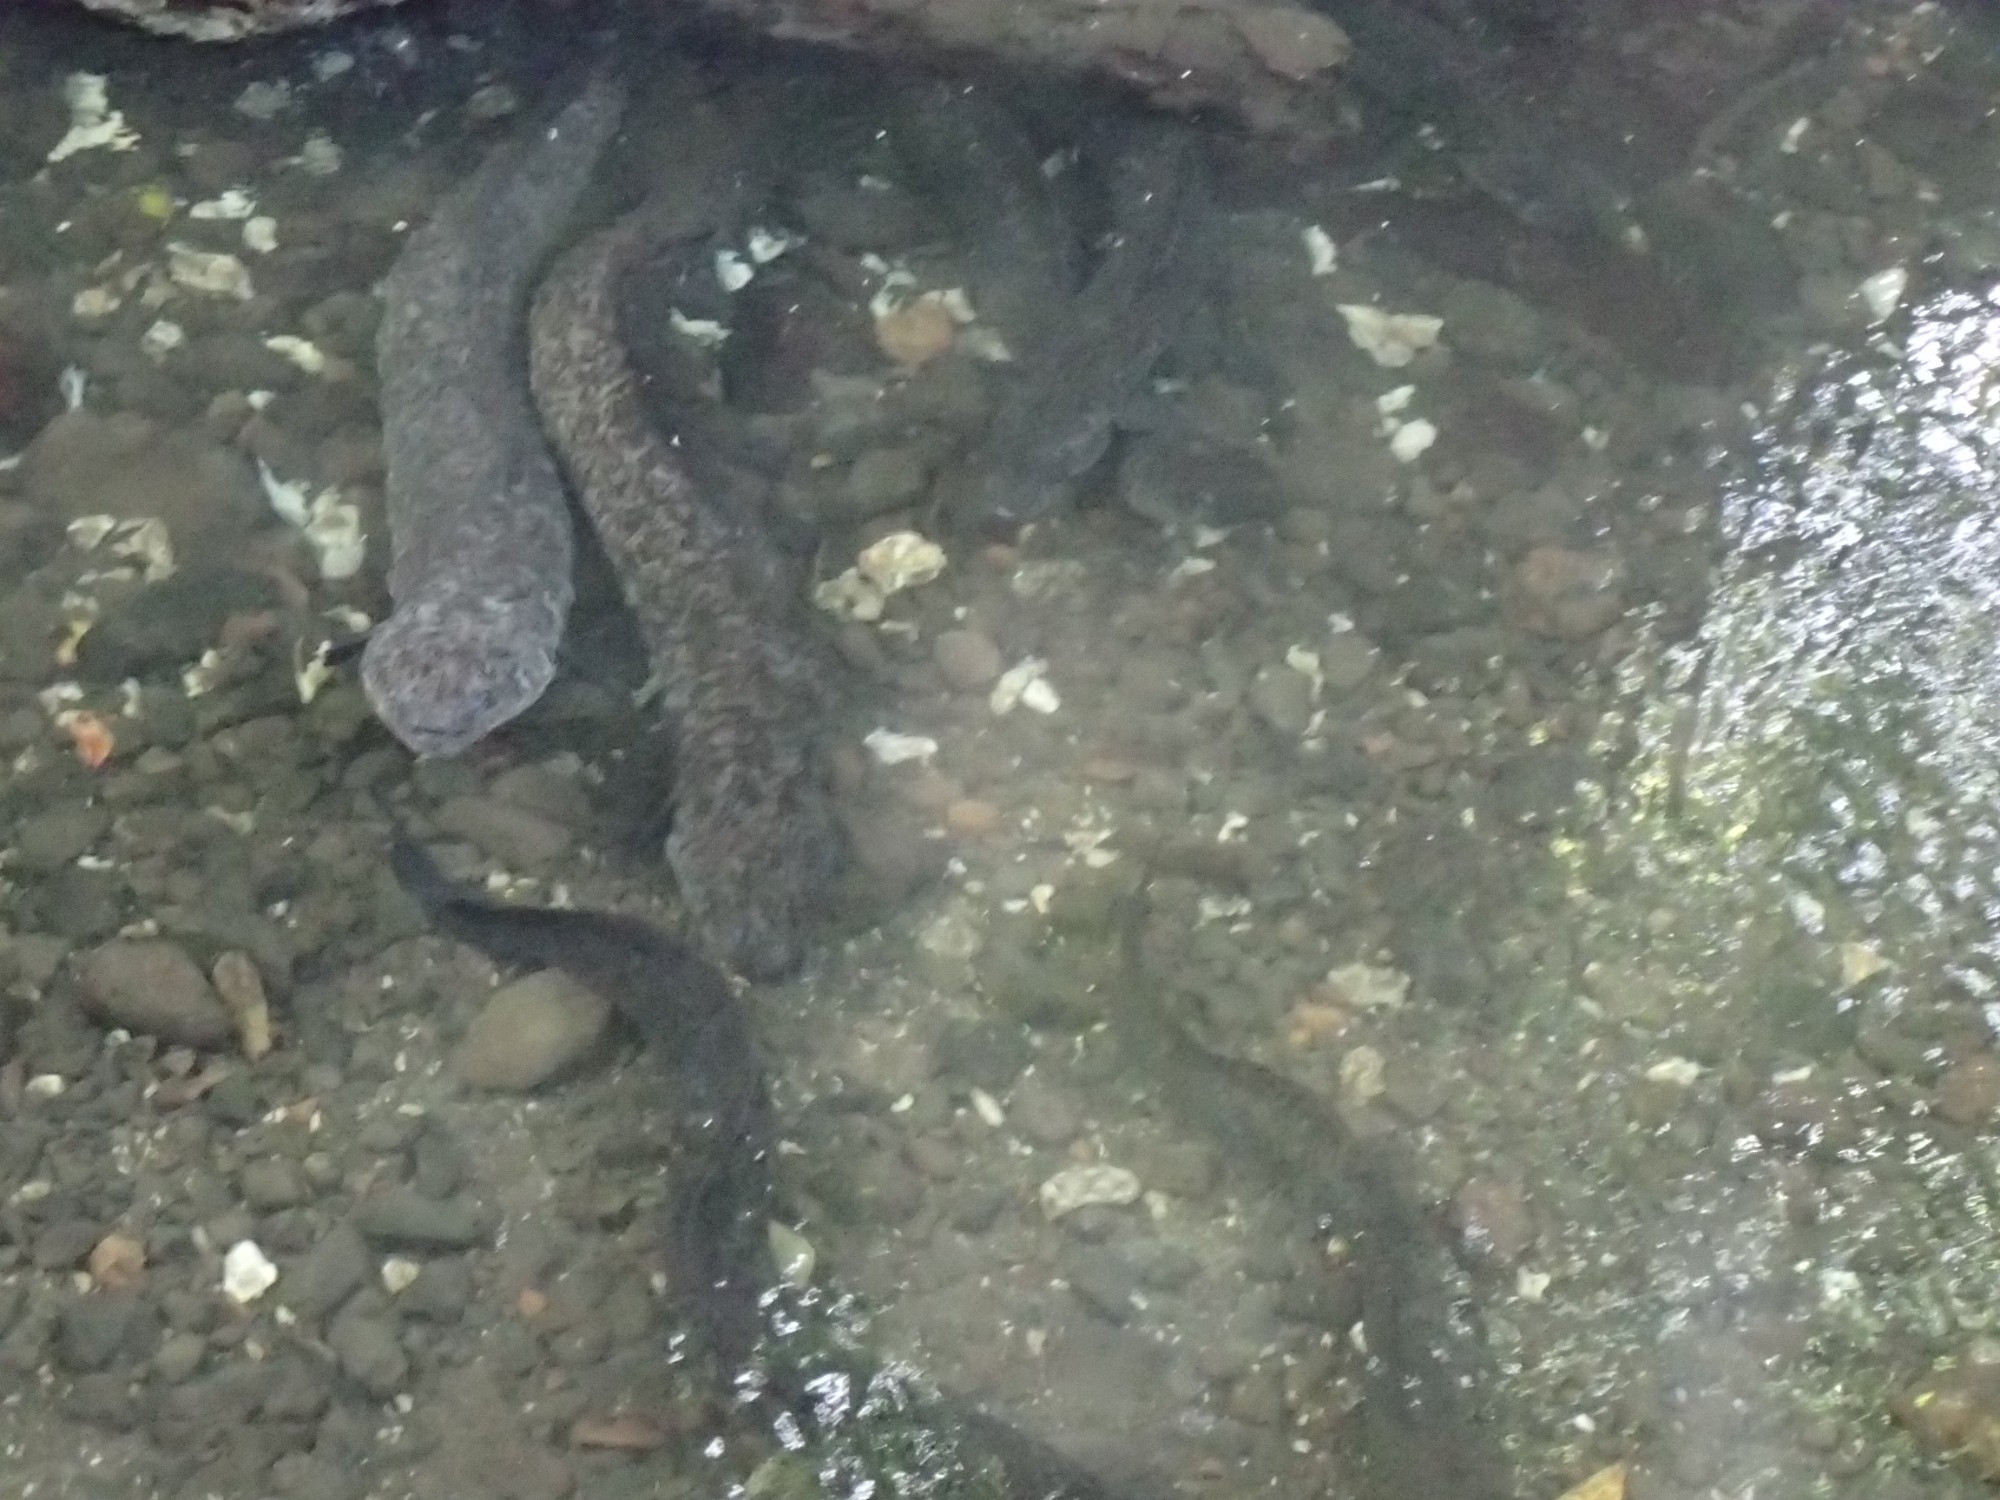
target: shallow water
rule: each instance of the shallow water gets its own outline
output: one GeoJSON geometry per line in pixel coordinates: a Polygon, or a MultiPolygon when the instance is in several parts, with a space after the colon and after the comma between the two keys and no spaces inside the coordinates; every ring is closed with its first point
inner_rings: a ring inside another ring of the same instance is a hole
{"type": "MultiPolygon", "coordinates": [[[[865,1349],[1144,1494],[1408,1495],[1422,1479],[1371,1426],[1366,1237],[1390,1224],[1437,1358],[1529,1498],[1624,1463],[1633,1497],[1957,1496],[2000,1474],[1994,1218],[2000,1100],[1993,655],[1997,40],[1989,22],[1922,5],[1633,4],[1549,40],[1523,28],[1498,77],[1546,126],[1505,184],[1398,101],[1363,94],[1352,146],[1308,158],[1210,129],[1214,263],[1133,429],[1074,506],[1000,540],[964,523],[969,456],[1027,361],[989,358],[1010,332],[920,304],[952,287],[1017,305],[1077,248],[1020,240],[1069,222],[1087,259],[1109,231],[1116,106],[983,82],[1011,131],[980,163],[1047,162],[1046,179],[951,197],[897,145],[923,87],[800,50],[658,54],[593,213],[664,186],[686,197],[688,249],[631,290],[631,340],[708,485],[794,524],[831,581],[871,542],[914,529],[943,546],[946,570],[826,629],[851,669],[831,756],[861,847],[859,898],[795,982],[748,992],[777,1096],[789,1238],[865,1349]],[[1286,1074],[1315,1105],[1240,1109],[1122,1031],[1149,1013],[1202,1048],[1286,1074]],[[1571,147],[1633,195],[1624,230],[1559,238],[1520,196],[1571,147]],[[1213,468],[1177,497],[1161,441],[1226,454],[1266,517],[1214,533],[1213,468]],[[1359,1151],[1393,1180],[1397,1213],[1325,1198],[1359,1151]],[[718,350],[682,342],[674,315],[731,329],[718,350]]],[[[663,1072],[575,992],[488,1001],[507,972],[426,932],[385,868],[391,823],[411,826],[495,894],[677,918],[634,805],[653,765],[630,640],[594,559],[564,681],[528,719],[456,761],[413,763],[371,719],[350,670],[313,654],[384,611],[372,287],[429,203],[572,82],[514,37],[455,37],[417,4],[384,21],[263,47],[194,52],[45,14],[0,20],[0,455],[0,782],[0,1455],[19,1495],[531,1496],[845,1492],[860,1458],[802,1459],[722,1410],[685,1351],[657,1219],[677,1157],[663,1072]],[[62,79],[97,74],[133,139],[47,158],[75,122],[62,79]],[[219,1288],[241,1244],[278,1275],[241,1302],[219,1288]],[[303,495],[308,529],[279,517],[254,461],[303,495]]]]}

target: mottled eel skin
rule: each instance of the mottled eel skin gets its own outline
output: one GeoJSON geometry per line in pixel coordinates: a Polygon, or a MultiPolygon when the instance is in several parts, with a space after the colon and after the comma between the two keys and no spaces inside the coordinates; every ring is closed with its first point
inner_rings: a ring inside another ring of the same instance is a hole
{"type": "Polygon", "coordinates": [[[557,243],[623,110],[623,88],[607,73],[599,73],[577,98],[529,139],[502,146],[413,233],[383,284],[385,306],[377,343],[392,554],[389,587],[395,610],[373,633],[363,654],[362,681],[377,714],[398,739],[420,754],[445,755],[464,749],[530,706],[548,686],[573,596],[571,533],[567,499],[526,388],[522,322],[534,276],[557,243]]]}
{"type": "Polygon", "coordinates": [[[560,257],[536,292],[529,325],[531,386],[545,427],[614,566],[643,635],[676,737],[673,823],[665,851],[684,898],[710,949],[749,978],[773,978],[794,970],[802,960],[806,933],[842,866],[845,845],[811,753],[817,703],[807,685],[811,672],[786,668],[786,632],[794,627],[752,581],[741,554],[745,530],[719,514],[693,484],[676,448],[653,428],[617,329],[618,280],[655,239],[648,210],[643,209],[560,257]]]}

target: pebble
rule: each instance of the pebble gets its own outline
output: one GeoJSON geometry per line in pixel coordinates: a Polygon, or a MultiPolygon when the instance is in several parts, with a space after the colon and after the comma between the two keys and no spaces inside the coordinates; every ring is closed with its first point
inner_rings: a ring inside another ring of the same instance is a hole
{"type": "Polygon", "coordinates": [[[859,521],[908,506],[922,495],[928,476],[923,460],[912,450],[900,447],[868,449],[856,458],[845,479],[845,508],[850,519],[859,521]]]}
{"type": "Polygon", "coordinates": [[[113,940],[86,952],[78,961],[78,976],[88,1008],[101,1018],[131,1031],[190,1046],[215,1047],[230,1039],[233,1029],[228,1011],[194,961],[176,944],[163,940],[113,940]]]}
{"type": "Polygon", "coordinates": [[[1063,1146],[1077,1137],[1082,1127],[1077,1112],[1064,1097],[1037,1074],[1032,1072],[1023,1076],[1016,1085],[1008,1101],[1007,1115],[1010,1122],[1019,1133],[1035,1144],[1051,1148],[1063,1146]]]}
{"type": "Polygon", "coordinates": [[[199,1368],[205,1356],[208,1345],[206,1337],[191,1333],[172,1333],[164,1339],[152,1360],[153,1371],[164,1384],[178,1384],[192,1377],[199,1368]]]}
{"type": "Polygon", "coordinates": [[[435,819],[440,830],[470,842],[490,858],[512,870],[539,870],[554,864],[568,854],[574,838],[569,828],[526,808],[482,796],[462,796],[449,799],[439,809],[435,819]]]}
{"type": "Polygon", "coordinates": [[[65,1367],[76,1372],[100,1370],[109,1366],[136,1331],[145,1305],[137,1298],[128,1294],[97,1294],[78,1297],[63,1306],[58,1325],[58,1354],[65,1367]]]}
{"type": "Polygon", "coordinates": [[[409,1364],[398,1340],[395,1325],[388,1320],[362,1315],[338,1319],[329,1333],[328,1342],[338,1358],[342,1371],[376,1399],[387,1399],[397,1394],[408,1376],[409,1364]]]}
{"type": "Polygon", "coordinates": [[[27,869],[43,873],[72,863],[93,846],[109,827],[110,815],[104,808],[79,804],[53,808],[25,818],[14,832],[13,849],[20,863],[27,869]]]}
{"type": "Polygon", "coordinates": [[[938,634],[932,645],[933,661],[949,686],[963,694],[984,694],[998,678],[1004,666],[1004,660],[998,646],[986,634],[970,629],[951,629],[938,634]]]}
{"type": "Polygon", "coordinates": [[[1305,675],[1287,665],[1266,664],[1257,670],[1249,686],[1248,699],[1254,712],[1274,731],[1282,735],[1293,736],[1303,733],[1311,721],[1313,712],[1312,683],[1305,675]]]}
{"type": "Polygon", "coordinates": [[[1985,1054],[1954,1061],[1942,1074],[1936,1086],[1936,1106],[1939,1114],[1954,1124],[1971,1127],[1987,1123],[2000,1108],[2000,1061],[1985,1054]]]}
{"type": "Polygon", "coordinates": [[[355,1225],[369,1242],[403,1246],[460,1249],[485,1242],[490,1234],[482,1216],[471,1204],[458,1200],[439,1201],[423,1198],[406,1188],[392,1187],[367,1195],[356,1208],[355,1225]]]}
{"type": "Polygon", "coordinates": [[[1518,1263],[1535,1241],[1536,1232],[1530,1209],[1519,1183],[1491,1177],[1473,1177],[1460,1187],[1453,1201],[1453,1217],[1464,1246],[1478,1258],[1509,1267],[1518,1263]]]}
{"type": "Polygon", "coordinates": [[[240,1186],[245,1201],[251,1208],[266,1212],[295,1206],[308,1198],[306,1186],[298,1168],[291,1162],[282,1158],[266,1158],[248,1163],[241,1173],[240,1186]]]}
{"type": "Polygon", "coordinates": [[[559,971],[547,970],[525,976],[496,990],[450,1056],[450,1070],[462,1082],[479,1089],[512,1092],[530,1091],[573,1066],[594,1048],[610,1019],[609,1002],[559,971]]]}
{"type": "Polygon", "coordinates": [[[98,1226],[91,1221],[80,1218],[58,1218],[36,1233],[30,1251],[31,1262],[39,1269],[49,1271],[70,1268],[82,1263],[91,1252],[101,1237],[98,1226]]]}
{"type": "Polygon", "coordinates": [[[237,451],[130,411],[105,415],[84,407],[60,414],[45,426],[23,455],[20,478],[23,491],[38,508],[67,519],[105,513],[122,519],[157,518],[165,523],[174,548],[183,555],[196,555],[204,541],[235,543],[265,518],[266,501],[248,461],[237,451]]]}

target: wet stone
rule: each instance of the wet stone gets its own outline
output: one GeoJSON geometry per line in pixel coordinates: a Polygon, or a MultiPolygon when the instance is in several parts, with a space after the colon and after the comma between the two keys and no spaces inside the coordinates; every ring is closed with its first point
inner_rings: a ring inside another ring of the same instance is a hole
{"type": "Polygon", "coordinates": [[[409,1364],[397,1336],[397,1329],[392,1320],[368,1316],[348,1316],[337,1319],[327,1338],[338,1359],[341,1371],[375,1399],[386,1399],[398,1393],[409,1375],[409,1364]]]}
{"type": "Polygon", "coordinates": [[[305,1183],[296,1165],[281,1158],[267,1158],[252,1162],[242,1170],[240,1185],[245,1201],[253,1210],[268,1211],[292,1207],[304,1201],[308,1195],[305,1183]]]}
{"type": "Polygon", "coordinates": [[[473,1285],[470,1267],[463,1258],[451,1257],[425,1262],[416,1277],[396,1300],[405,1315],[440,1323],[456,1323],[472,1300],[473,1285]]]}
{"type": "Polygon", "coordinates": [[[1076,1253],[1064,1266],[1064,1278],[1077,1298],[1096,1315],[1115,1325],[1124,1325],[1132,1319],[1142,1298],[1139,1279],[1123,1259],[1114,1253],[1100,1250],[1076,1253]]]}
{"type": "Polygon", "coordinates": [[[551,970],[525,976],[496,990],[451,1055],[450,1066],[455,1076],[474,1088],[524,1093],[570,1069],[592,1050],[611,1016],[608,1002],[560,972],[551,970]]]}
{"type": "Polygon", "coordinates": [[[847,475],[844,492],[845,509],[853,520],[862,520],[910,505],[922,495],[928,476],[922,458],[910,449],[895,447],[869,449],[856,458],[847,475]]]}
{"type": "Polygon", "coordinates": [[[100,807],[74,805],[50,809],[24,819],[14,833],[13,849],[21,864],[28,869],[43,872],[70,864],[91,848],[109,827],[110,814],[100,807]]]}
{"type": "Polygon", "coordinates": [[[76,1298],[63,1307],[59,1318],[57,1350],[64,1366],[71,1371],[99,1371],[110,1365],[137,1331],[145,1307],[135,1296],[98,1293],[76,1298]]]}
{"type": "Polygon", "coordinates": [[[346,1299],[370,1275],[371,1255],[362,1234],[351,1224],[343,1221],[333,1226],[309,1251],[297,1270],[284,1278],[284,1299],[302,1317],[313,1320],[323,1317],[346,1299]]]}
{"type": "Polygon", "coordinates": [[[459,1200],[438,1201],[427,1199],[406,1188],[393,1187],[369,1195],[356,1207],[355,1224],[367,1241],[384,1245],[460,1249],[485,1242],[489,1235],[483,1217],[474,1206],[459,1200]]]}
{"type": "Polygon", "coordinates": [[[988,690],[1003,670],[1003,660],[998,646],[985,634],[972,629],[952,629],[940,633],[932,644],[933,660],[947,684],[957,691],[965,693],[980,693],[988,690]]]}
{"type": "Polygon", "coordinates": [[[435,819],[440,830],[471,843],[493,860],[511,869],[540,870],[554,864],[568,853],[574,838],[569,829],[538,813],[488,797],[464,796],[451,798],[438,811],[435,819]]]}
{"type": "Polygon", "coordinates": [[[199,968],[180,946],[163,940],[119,941],[107,942],[83,955],[78,962],[79,980],[88,1005],[99,1017],[135,1032],[192,1046],[213,1048],[231,1035],[230,1016],[199,968]]]}
{"type": "Polygon", "coordinates": [[[1251,708],[1273,732],[1290,737],[1303,733],[1313,715],[1312,684],[1305,675],[1285,665],[1265,664],[1254,674],[1247,695],[1251,708]]]}
{"type": "Polygon", "coordinates": [[[94,1222],[78,1218],[63,1218],[50,1223],[37,1234],[31,1248],[30,1257],[36,1268],[44,1270],[60,1270],[80,1264],[102,1236],[99,1228],[94,1222]]]}
{"type": "Polygon", "coordinates": [[[169,1385],[178,1384],[192,1377],[202,1364],[208,1348],[208,1339],[198,1334],[176,1332],[168,1335],[154,1354],[152,1368],[156,1378],[169,1385]]]}

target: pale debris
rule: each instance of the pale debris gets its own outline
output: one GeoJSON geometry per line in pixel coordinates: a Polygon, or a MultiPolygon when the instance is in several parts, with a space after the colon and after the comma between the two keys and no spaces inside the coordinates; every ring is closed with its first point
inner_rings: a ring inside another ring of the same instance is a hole
{"type": "Polygon", "coordinates": [[[732,331],[716,320],[689,318],[677,308],[669,310],[670,325],[675,333],[704,348],[717,348],[727,341],[732,331]]]}
{"type": "Polygon", "coordinates": [[[73,316],[81,320],[94,321],[108,316],[116,311],[122,304],[123,298],[115,289],[107,286],[95,286],[79,290],[72,299],[71,310],[73,316]]]}
{"type": "Polygon", "coordinates": [[[1647,1067],[1643,1075],[1648,1081],[1686,1088],[1697,1082],[1702,1072],[1701,1066],[1690,1059],[1679,1056],[1673,1056],[1647,1067]]]}
{"type": "Polygon", "coordinates": [[[225,220],[242,220],[250,218],[255,213],[255,200],[245,188],[231,187],[211,199],[199,201],[190,206],[188,213],[191,219],[208,221],[225,220]]]}
{"type": "Polygon", "coordinates": [[[1338,249],[1331,236],[1319,225],[1313,224],[1305,227],[1301,234],[1308,256],[1310,274],[1317,278],[1333,274],[1338,269],[1338,249]]]}
{"type": "Polygon", "coordinates": [[[1907,289],[1909,278],[1908,270],[1901,266],[1892,266],[1869,276],[1860,283],[1858,294],[1869,311],[1872,323],[1884,322],[1895,311],[1907,289]]]}
{"type": "Polygon", "coordinates": [[[46,160],[53,164],[85,150],[102,149],[125,151],[134,149],[140,142],[139,134],[127,126],[122,112],[110,109],[108,104],[107,77],[78,71],[64,80],[64,99],[70,111],[71,121],[68,131],[48,153],[46,160]]]}
{"type": "Polygon", "coordinates": [[[1436,345],[1444,320],[1433,315],[1404,313],[1392,314],[1367,304],[1337,304],[1338,310],[1346,321],[1350,339],[1379,365],[1390,369],[1409,365],[1418,353],[1436,345]]]}
{"type": "Polygon", "coordinates": [[[856,565],[860,576],[886,596],[934,581],[946,570],[948,559],[942,547],[917,532],[906,530],[887,534],[858,553],[856,565]]]}
{"type": "Polygon", "coordinates": [[[1397,1009],[1405,1003],[1410,983],[1410,977],[1395,969],[1356,962],[1329,971],[1328,979],[1351,1004],[1361,1009],[1397,1009]]]}
{"type": "Polygon", "coordinates": [[[170,242],[167,247],[169,277],[176,284],[192,291],[248,301],[256,294],[248,270],[237,257],[226,252],[207,251],[179,242],[170,242]]]}
{"type": "Polygon", "coordinates": [[[149,326],[142,335],[140,341],[140,350],[156,363],[164,361],[167,355],[184,345],[186,341],[185,331],[179,323],[161,317],[149,326]]]}
{"type": "Polygon", "coordinates": [[[242,238],[246,248],[257,254],[268,254],[274,251],[278,245],[276,219],[267,215],[258,215],[245,221],[242,230],[242,238]]]}
{"type": "Polygon", "coordinates": [[[989,708],[997,715],[1007,715],[1018,705],[1044,715],[1056,712],[1060,706],[1060,697],[1046,676],[1048,664],[1045,659],[1030,657],[1002,673],[989,694],[989,708]]]}
{"type": "Polygon", "coordinates": [[[1137,1201],[1142,1188],[1138,1177],[1128,1169],[1108,1164],[1071,1166],[1058,1172],[1040,1185],[1039,1199],[1045,1215],[1051,1220],[1057,1220],[1082,1207],[1098,1205],[1125,1206],[1137,1201]]]}
{"type": "Polygon", "coordinates": [[[310,341],[295,335],[282,334],[265,337],[263,345],[306,373],[315,375],[323,373],[326,367],[326,358],[323,352],[310,341]]]}
{"type": "Polygon", "coordinates": [[[221,1290],[233,1303],[246,1305],[257,1300],[274,1286],[279,1276],[278,1269],[255,1242],[247,1239],[233,1244],[224,1256],[221,1290]]]}
{"type": "Polygon", "coordinates": [[[339,490],[330,486],[308,500],[304,486],[296,481],[282,481],[261,458],[258,463],[259,477],[272,508],[281,518],[300,530],[313,552],[322,580],[341,581],[358,573],[365,559],[366,533],[361,529],[359,508],[343,499],[339,490]]]}
{"type": "Polygon", "coordinates": [[[881,620],[887,599],[895,593],[933,581],[945,570],[949,560],[941,547],[913,530],[890,533],[859,553],[855,566],[815,586],[814,604],[839,618],[865,623],[881,620]]]}
{"type": "Polygon", "coordinates": [[[879,726],[864,737],[863,743],[878,763],[888,766],[914,761],[928,763],[939,751],[939,742],[928,736],[894,731],[879,726]]]}

